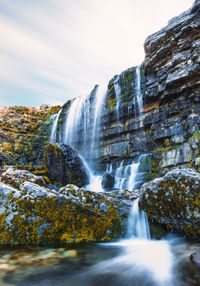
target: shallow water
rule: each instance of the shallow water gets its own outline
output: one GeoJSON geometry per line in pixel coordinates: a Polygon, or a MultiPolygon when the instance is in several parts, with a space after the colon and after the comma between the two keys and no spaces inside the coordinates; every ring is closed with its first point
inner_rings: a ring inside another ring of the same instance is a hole
{"type": "Polygon", "coordinates": [[[133,239],[120,241],[116,243],[98,244],[92,244],[76,247],[67,247],[51,248],[31,247],[5,248],[0,248],[0,285],[41,286],[49,286],[53,285],[62,286],[101,286],[99,285],[108,286],[129,286],[171,286],[175,285],[182,286],[200,286],[200,269],[191,263],[189,258],[190,254],[199,248],[200,244],[190,244],[174,237],[166,240],[156,241],[150,241],[133,239]]]}

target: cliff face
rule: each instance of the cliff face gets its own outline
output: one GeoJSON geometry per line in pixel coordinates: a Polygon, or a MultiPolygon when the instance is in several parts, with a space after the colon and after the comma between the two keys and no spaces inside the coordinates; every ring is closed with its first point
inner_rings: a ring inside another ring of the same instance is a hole
{"type": "Polygon", "coordinates": [[[158,107],[146,114],[144,120],[145,129],[150,128],[152,137],[154,142],[154,146],[162,146],[156,150],[161,151],[159,167],[161,169],[181,164],[193,164],[199,154],[199,138],[200,120],[199,116],[200,110],[200,90],[199,92],[200,81],[200,2],[196,0],[192,8],[171,20],[165,28],[147,38],[144,45],[146,54],[145,63],[145,75],[146,103],[149,105],[157,105],[158,107]]]}
{"type": "MultiPolygon", "coordinates": [[[[143,93],[143,122],[142,126],[138,122],[138,117],[131,110],[134,106],[134,97],[136,96],[134,86],[134,80],[132,87],[127,87],[127,93],[132,94],[132,98],[129,102],[128,107],[123,103],[121,107],[121,125],[116,126],[114,121],[109,127],[103,129],[104,138],[103,151],[103,155],[111,155],[115,153],[114,148],[121,157],[128,156],[134,156],[138,154],[152,152],[153,154],[154,172],[160,172],[165,171],[176,165],[198,165],[199,148],[200,110],[200,90],[199,92],[200,81],[200,2],[196,0],[192,8],[171,20],[163,29],[147,38],[144,45],[146,55],[144,65],[140,70],[142,82],[141,92],[143,93]],[[116,148],[117,145],[121,147],[116,148]]],[[[109,94],[106,101],[109,102],[109,94]]]]}
{"type": "Polygon", "coordinates": [[[186,165],[198,167],[200,122],[200,90],[199,92],[200,81],[200,2],[196,0],[192,8],[171,20],[163,29],[147,38],[144,45],[146,54],[144,63],[140,69],[141,92],[143,96],[143,111],[142,118],[139,118],[136,99],[137,95],[137,86],[136,69],[132,68],[113,78],[109,83],[106,101],[106,105],[102,119],[101,141],[102,145],[102,159],[108,162],[112,159],[132,158],[143,153],[152,153],[153,167],[153,172],[158,173],[165,172],[173,166],[182,165],[186,165]],[[121,93],[117,92],[117,85],[120,89],[121,93]],[[117,104],[119,116],[117,119],[117,104]]]}

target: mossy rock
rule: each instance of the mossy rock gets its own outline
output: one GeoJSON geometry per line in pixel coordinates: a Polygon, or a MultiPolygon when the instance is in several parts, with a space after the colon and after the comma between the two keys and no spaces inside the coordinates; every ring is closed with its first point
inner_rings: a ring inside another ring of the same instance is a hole
{"type": "Polygon", "coordinates": [[[147,214],[150,219],[164,225],[171,230],[183,233],[189,237],[200,238],[200,219],[199,221],[200,213],[200,174],[196,170],[189,168],[177,169],[177,168],[168,172],[165,176],[156,179],[148,183],[145,183],[141,188],[141,195],[140,206],[147,214]]]}
{"type": "MultiPolygon", "coordinates": [[[[105,194],[101,194],[84,190],[72,185],[68,185],[57,191],[46,188],[30,182],[25,181],[17,189],[0,182],[0,186],[1,200],[0,204],[1,208],[0,221],[0,244],[41,244],[45,245],[52,244],[61,244],[85,242],[98,242],[112,240],[122,236],[124,232],[124,223],[119,214],[121,202],[110,197],[105,194]]],[[[127,202],[123,207],[127,209],[127,202]]]]}

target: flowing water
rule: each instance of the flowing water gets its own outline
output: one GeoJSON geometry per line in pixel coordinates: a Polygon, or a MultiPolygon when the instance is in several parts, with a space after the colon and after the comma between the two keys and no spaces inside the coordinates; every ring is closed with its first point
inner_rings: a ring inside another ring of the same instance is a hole
{"type": "Polygon", "coordinates": [[[58,113],[53,116],[53,122],[50,135],[49,142],[56,142],[57,132],[57,126],[60,114],[61,114],[62,110],[62,108],[61,108],[58,113]]]}
{"type": "Polygon", "coordinates": [[[140,66],[137,66],[135,76],[135,92],[136,94],[134,98],[134,109],[135,117],[139,117],[138,118],[140,122],[140,127],[144,126],[143,125],[142,113],[143,105],[143,98],[141,90],[141,79],[140,70],[140,66]]]}
{"type": "Polygon", "coordinates": [[[118,84],[119,76],[117,76],[117,78],[115,80],[114,84],[114,88],[116,96],[116,101],[117,99],[116,105],[116,109],[115,107],[116,113],[116,117],[118,121],[120,116],[119,111],[120,98],[121,94],[121,87],[119,83],[118,84]]]}

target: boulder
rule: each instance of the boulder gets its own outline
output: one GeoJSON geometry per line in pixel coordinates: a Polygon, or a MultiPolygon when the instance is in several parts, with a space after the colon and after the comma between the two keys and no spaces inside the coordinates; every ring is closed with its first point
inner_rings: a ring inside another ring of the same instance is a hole
{"type": "Polygon", "coordinates": [[[62,185],[70,184],[74,184],[80,187],[87,185],[89,182],[89,177],[88,172],[77,152],[73,150],[70,146],[63,144],[55,143],[51,143],[45,147],[43,160],[44,168],[48,170],[49,178],[52,182],[56,182],[62,185]]]}
{"type": "Polygon", "coordinates": [[[9,167],[1,176],[1,181],[13,187],[19,187],[23,182],[28,181],[42,186],[46,186],[46,184],[44,178],[41,176],[37,176],[26,170],[19,170],[14,167],[9,167]]]}
{"type": "Polygon", "coordinates": [[[114,187],[115,179],[111,174],[107,173],[105,174],[104,175],[102,181],[102,187],[106,190],[110,190],[114,187]]]}
{"type": "Polygon", "coordinates": [[[126,198],[121,200],[110,196],[106,193],[96,193],[81,189],[73,185],[68,185],[59,189],[59,191],[49,189],[31,182],[25,181],[18,188],[14,188],[0,181],[0,192],[1,196],[0,205],[1,210],[0,219],[0,244],[52,244],[75,243],[87,241],[102,241],[115,239],[123,235],[125,227],[125,222],[128,215],[130,205],[126,198]],[[123,217],[121,217],[119,212],[124,209],[123,217]]]}
{"type": "Polygon", "coordinates": [[[140,206],[147,214],[151,219],[159,223],[166,225],[170,229],[186,234],[188,236],[196,237],[200,237],[200,230],[199,226],[200,216],[200,174],[193,169],[189,168],[177,169],[177,168],[170,171],[164,176],[160,178],[155,179],[152,181],[144,184],[141,188],[141,193],[140,206]]]}

